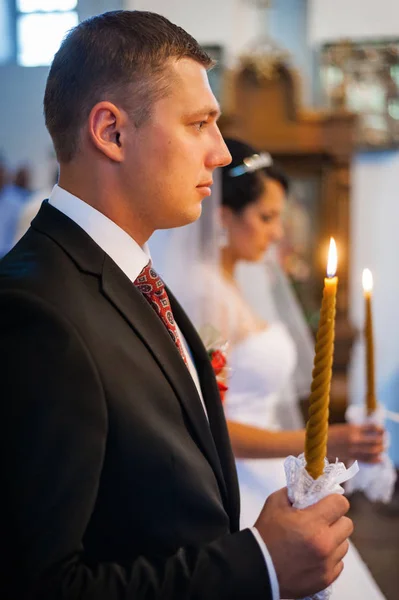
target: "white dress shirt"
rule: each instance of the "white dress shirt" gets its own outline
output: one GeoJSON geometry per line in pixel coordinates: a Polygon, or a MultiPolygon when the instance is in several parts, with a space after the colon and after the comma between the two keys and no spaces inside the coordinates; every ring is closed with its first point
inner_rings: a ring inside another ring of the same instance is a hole
{"type": "MultiPolygon", "coordinates": [[[[94,241],[116,264],[133,283],[142,270],[148,263],[151,258],[147,243],[142,247],[113,221],[80,199],[55,184],[49,199],[49,203],[80,226],[94,241]]],[[[251,530],[260,547],[265,559],[271,584],[273,600],[279,600],[280,596],[277,576],[269,553],[264,542],[257,530],[254,526],[251,530]]],[[[185,352],[188,368],[197,389],[201,403],[206,414],[206,409],[202,394],[198,375],[184,337],[178,328],[178,333],[185,352]]]]}

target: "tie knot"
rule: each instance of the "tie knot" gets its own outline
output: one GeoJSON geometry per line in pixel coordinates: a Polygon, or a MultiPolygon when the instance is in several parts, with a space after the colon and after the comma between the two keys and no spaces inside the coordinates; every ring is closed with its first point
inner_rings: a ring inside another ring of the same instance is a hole
{"type": "Polygon", "coordinates": [[[165,288],[164,283],[155,270],[152,266],[151,260],[142,270],[136,279],[134,283],[142,293],[146,295],[150,295],[154,294],[161,295],[165,288]]]}

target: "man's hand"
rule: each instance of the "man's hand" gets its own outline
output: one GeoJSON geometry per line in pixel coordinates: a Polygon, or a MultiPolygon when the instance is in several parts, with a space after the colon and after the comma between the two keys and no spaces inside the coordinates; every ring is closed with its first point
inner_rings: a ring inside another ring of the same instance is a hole
{"type": "Polygon", "coordinates": [[[312,506],[301,510],[293,508],[288,499],[286,487],[271,495],[267,500],[255,525],[264,540],[273,561],[279,583],[281,598],[300,598],[311,595],[328,587],[339,575],[343,568],[342,560],[348,550],[348,538],[353,530],[352,520],[344,516],[349,508],[349,503],[343,496],[336,494],[330,495],[312,506]]]}
{"type": "Polygon", "coordinates": [[[356,459],[363,462],[374,463],[380,462],[380,456],[384,449],[384,429],[379,426],[371,424],[361,426],[349,424],[330,425],[328,436],[328,455],[330,459],[335,461],[336,458],[343,462],[356,459]]]}

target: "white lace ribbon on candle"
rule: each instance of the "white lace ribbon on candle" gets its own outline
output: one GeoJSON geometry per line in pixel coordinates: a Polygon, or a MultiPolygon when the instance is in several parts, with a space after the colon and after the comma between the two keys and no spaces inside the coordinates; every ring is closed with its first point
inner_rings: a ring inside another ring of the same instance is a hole
{"type": "MultiPolygon", "coordinates": [[[[356,461],[348,470],[342,462],[329,463],[327,459],[325,459],[324,473],[316,480],[311,477],[306,470],[306,461],[303,453],[298,457],[290,456],[286,458],[284,465],[287,483],[288,493],[289,500],[295,508],[303,509],[314,504],[325,497],[333,493],[344,494],[344,488],[340,485],[355,476],[359,469],[356,461]]],[[[331,586],[326,589],[304,599],[305,600],[329,600],[333,586],[331,586]]]]}
{"type": "MultiPolygon", "coordinates": [[[[362,491],[370,501],[388,503],[391,501],[394,490],[397,475],[395,467],[392,461],[385,451],[381,457],[381,462],[373,464],[360,462],[360,467],[359,472],[355,478],[348,482],[344,489],[348,496],[356,491],[362,491]]],[[[372,415],[367,415],[366,406],[363,404],[352,404],[347,408],[346,415],[347,422],[358,425],[374,424],[383,426],[385,418],[392,418],[391,414],[382,407],[379,405],[372,415]]],[[[386,433],[385,442],[385,447],[388,448],[389,444],[389,437],[386,433]]],[[[396,412],[392,414],[396,416],[396,412]]]]}

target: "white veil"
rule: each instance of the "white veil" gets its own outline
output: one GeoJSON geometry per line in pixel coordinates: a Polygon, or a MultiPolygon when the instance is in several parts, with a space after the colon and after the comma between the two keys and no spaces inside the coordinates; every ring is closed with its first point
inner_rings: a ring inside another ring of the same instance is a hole
{"type": "MultiPolygon", "coordinates": [[[[196,222],[185,227],[172,230],[164,248],[162,276],[184,308],[199,331],[210,326],[222,332],[220,324],[227,315],[220,314],[220,302],[217,298],[221,291],[210,274],[219,268],[219,245],[220,231],[219,208],[221,196],[221,175],[216,171],[211,199],[204,200],[202,217],[196,222]]],[[[272,248],[261,263],[240,263],[236,273],[242,294],[255,313],[268,323],[280,321],[285,324],[297,348],[298,361],[293,379],[283,394],[279,411],[280,422],[287,429],[302,427],[303,423],[299,408],[299,399],[308,397],[311,383],[314,353],[314,342],[298,301],[285,274],[279,265],[276,251],[272,248]],[[252,281],[250,292],[243,282],[252,281]]]]}

